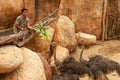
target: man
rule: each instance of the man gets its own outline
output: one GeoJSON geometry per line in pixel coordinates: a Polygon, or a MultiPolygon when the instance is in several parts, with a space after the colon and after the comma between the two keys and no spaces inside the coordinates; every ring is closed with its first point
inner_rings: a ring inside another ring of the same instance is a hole
{"type": "Polygon", "coordinates": [[[26,29],[33,30],[35,29],[30,26],[29,25],[28,11],[26,8],[23,8],[21,11],[22,14],[19,16],[17,18],[15,22],[13,27],[14,33],[18,33],[19,31],[28,30],[26,29]]]}
{"type": "Polygon", "coordinates": [[[28,30],[28,33],[24,35],[22,39],[18,39],[16,38],[14,42],[14,44],[17,44],[15,45],[20,46],[19,43],[20,41],[24,41],[26,38],[27,41],[25,42],[29,41],[27,39],[28,37],[26,36],[31,35],[34,33],[32,32],[36,30],[32,27],[30,26],[29,25],[29,21],[28,14],[28,10],[25,8],[24,7],[21,11],[22,14],[16,18],[16,20],[14,24],[13,29],[14,33],[19,33],[21,31],[28,30]]]}

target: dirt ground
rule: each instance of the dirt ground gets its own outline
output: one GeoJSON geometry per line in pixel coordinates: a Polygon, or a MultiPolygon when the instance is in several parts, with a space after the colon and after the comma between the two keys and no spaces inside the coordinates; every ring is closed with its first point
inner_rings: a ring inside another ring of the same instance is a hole
{"type": "MultiPolygon", "coordinates": [[[[120,63],[120,40],[112,40],[108,41],[104,41],[106,42],[98,41],[96,45],[90,46],[90,47],[85,49],[83,54],[83,58],[85,59],[89,59],[87,58],[94,55],[101,55],[108,58],[113,60],[119,63],[120,63]]],[[[109,79],[110,80],[120,80],[120,77],[115,73],[117,72],[112,72],[114,73],[111,73],[107,75],[109,79]]],[[[81,49],[79,46],[74,54],[70,54],[76,58],[76,60],[79,60],[79,56],[81,51],[81,49]]],[[[88,76],[86,75],[87,76],[80,77],[80,80],[90,80],[88,76]]]]}

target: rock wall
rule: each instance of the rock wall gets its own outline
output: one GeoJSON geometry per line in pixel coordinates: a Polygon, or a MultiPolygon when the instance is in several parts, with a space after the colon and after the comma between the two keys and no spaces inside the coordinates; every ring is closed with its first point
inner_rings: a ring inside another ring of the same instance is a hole
{"type": "Polygon", "coordinates": [[[23,1],[21,0],[0,0],[0,30],[3,29],[5,29],[13,26],[14,22],[16,18],[20,13],[21,9],[23,6],[23,1]]]}
{"type": "Polygon", "coordinates": [[[120,1],[118,0],[119,1],[118,5],[118,9],[120,13],[120,1]]]}
{"type": "Polygon", "coordinates": [[[24,7],[28,9],[29,13],[30,23],[31,25],[34,24],[35,16],[35,0],[23,0],[24,7]]]}
{"type": "Polygon", "coordinates": [[[62,14],[66,15],[70,17],[74,23],[75,24],[76,32],[80,31],[96,35],[98,39],[99,38],[101,37],[101,26],[102,14],[102,10],[103,0],[70,0],[72,1],[65,0],[61,0],[60,8],[66,8],[66,10],[64,11],[59,12],[60,16],[62,14]]]}
{"type": "Polygon", "coordinates": [[[35,0],[35,6],[36,16],[34,17],[36,17],[35,21],[37,21],[44,17],[49,13],[54,11],[55,9],[59,8],[60,0],[35,0]]]}

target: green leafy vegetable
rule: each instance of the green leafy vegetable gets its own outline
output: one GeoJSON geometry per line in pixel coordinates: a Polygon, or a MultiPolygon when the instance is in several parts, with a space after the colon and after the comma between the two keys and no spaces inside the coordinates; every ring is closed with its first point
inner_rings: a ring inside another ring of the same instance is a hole
{"type": "Polygon", "coordinates": [[[41,39],[48,38],[46,39],[51,39],[52,35],[46,32],[46,28],[47,29],[50,27],[48,26],[43,26],[43,22],[41,21],[39,21],[37,26],[36,27],[36,31],[39,35],[41,38],[41,39]]]}

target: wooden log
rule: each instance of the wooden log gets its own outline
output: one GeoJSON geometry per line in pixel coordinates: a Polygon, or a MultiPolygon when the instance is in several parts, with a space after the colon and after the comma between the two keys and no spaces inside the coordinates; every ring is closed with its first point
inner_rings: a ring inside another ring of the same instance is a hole
{"type": "Polygon", "coordinates": [[[106,16],[106,25],[105,34],[105,38],[107,41],[108,37],[107,33],[108,31],[108,25],[109,27],[108,22],[108,16],[106,16]]]}
{"type": "Polygon", "coordinates": [[[35,36],[39,34],[35,33],[31,33],[31,35],[26,39],[22,41],[17,43],[16,45],[19,47],[21,47],[22,46],[30,40],[34,38],[35,37],[37,37],[35,36]]]}
{"type": "Polygon", "coordinates": [[[106,30],[105,26],[106,28],[105,24],[106,12],[108,0],[104,0],[103,3],[103,14],[102,25],[103,29],[102,36],[102,41],[104,41],[105,37],[105,28],[106,30]]]}
{"type": "Polygon", "coordinates": [[[6,37],[2,39],[4,40],[0,40],[0,46],[6,44],[7,44],[15,40],[16,39],[23,37],[24,35],[28,33],[28,29],[27,31],[20,31],[19,33],[8,35],[10,36],[4,36],[6,37]]]}

